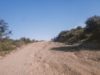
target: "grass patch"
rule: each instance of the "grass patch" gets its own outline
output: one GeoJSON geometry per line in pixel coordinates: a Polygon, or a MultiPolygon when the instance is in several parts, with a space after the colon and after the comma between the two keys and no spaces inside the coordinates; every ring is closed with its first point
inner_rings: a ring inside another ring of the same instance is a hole
{"type": "Polygon", "coordinates": [[[6,39],[4,39],[0,41],[0,56],[3,56],[9,53],[17,48],[22,46],[33,42],[33,41],[30,40],[25,38],[23,40],[22,38],[18,40],[6,39]]]}

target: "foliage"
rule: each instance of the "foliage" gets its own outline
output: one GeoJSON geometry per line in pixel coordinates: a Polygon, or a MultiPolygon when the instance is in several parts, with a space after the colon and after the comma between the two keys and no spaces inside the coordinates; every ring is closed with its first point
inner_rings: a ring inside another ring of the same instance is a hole
{"type": "Polygon", "coordinates": [[[79,27],[72,29],[68,31],[64,31],[60,32],[60,33],[57,37],[53,39],[53,41],[67,43],[68,44],[72,44],[80,42],[83,42],[85,39],[85,43],[86,41],[89,42],[93,42],[91,41],[99,42],[100,44],[100,16],[95,16],[88,18],[86,21],[86,27],[83,28],[79,26],[79,27]]]}
{"type": "Polygon", "coordinates": [[[90,33],[95,32],[93,31],[98,31],[96,32],[100,31],[100,16],[95,16],[88,18],[86,22],[86,25],[85,30],[90,33]]]}
{"type": "Polygon", "coordinates": [[[14,44],[17,46],[15,47],[19,47],[26,44],[31,43],[36,41],[31,40],[28,38],[23,37],[21,38],[17,40],[16,39],[14,44]]]}
{"type": "Polygon", "coordinates": [[[0,22],[0,39],[3,39],[1,38],[8,37],[6,36],[12,32],[10,30],[9,32],[8,25],[5,21],[1,19],[0,22]]]}
{"type": "Polygon", "coordinates": [[[0,55],[4,55],[19,47],[22,47],[20,46],[24,45],[34,42],[32,41],[28,38],[22,38],[18,40],[15,40],[7,38],[3,38],[0,42],[0,55]]]}
{"type": "Polygon", "coordinates": [[[100,42],[100,16],[95,16],[88,18],[88,20],[86,22],[85,32],[92,35],[90,37],[89,39],[91,42],[91,40],[98,41],[100,42]]]}
{"type": "Polygon", "coordinates": [[[26,44],[31,43],[34,41],[29,39],[30,38],[24,38],[26,37],[21,38],[18,40],[14,40],[9,38],[8,35],[12,32],[8,29],[8,25],[4,20],[0,20],[0,55],[4,55],[19,47],[26,44]]]}
{"type": "Polygon", "coordinates": [[[72,29],[69,31],[63,31],[53,40],[56,41],[63,42],[69,44],[76,43],[74,42],[79,42],[79,41],[84,39],[85,37],[86,39],[86,35],[83,34],[84,30],[84,28],[76,27],[78,28],[72,29]]]}

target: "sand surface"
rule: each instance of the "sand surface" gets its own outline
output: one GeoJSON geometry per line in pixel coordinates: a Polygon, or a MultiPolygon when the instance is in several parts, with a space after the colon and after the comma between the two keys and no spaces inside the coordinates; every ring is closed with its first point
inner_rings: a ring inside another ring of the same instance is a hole
{"type": "Polygon", "coordinates": [[[92,60],[87,59],[87,57],[82,57],[82,55],[77,53],[78,52],[63,51],[53,50],[53,48],[60,47],[64,46],[64,45],[60,43],[48,42],[35,42],[37,43],[33,43],[18,49],[18,50],[15,51],[9,54],[5,57],[1,59],[0,60],[0,75],[100,75],[100,63],[92,60]]]}

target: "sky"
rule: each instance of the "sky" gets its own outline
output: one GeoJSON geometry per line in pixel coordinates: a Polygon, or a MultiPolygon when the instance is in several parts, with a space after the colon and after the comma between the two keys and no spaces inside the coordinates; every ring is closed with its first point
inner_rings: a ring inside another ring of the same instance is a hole
{"type": "Polygon", "coordinates": [[[8,24],[10,30],[12,30],[12,33],[11,38],[16,39],[23,37],[28,37],[32,39],[43,40],[49,40],[57,36],[59,32],[63,31],[64,30],[68,30],[75,27],[80,26],[84,27],[85,25],[85,21],[90,17],[96,15],[100,16],[100,0],[0,0],[0,19],[4,19],[8,24]]]}

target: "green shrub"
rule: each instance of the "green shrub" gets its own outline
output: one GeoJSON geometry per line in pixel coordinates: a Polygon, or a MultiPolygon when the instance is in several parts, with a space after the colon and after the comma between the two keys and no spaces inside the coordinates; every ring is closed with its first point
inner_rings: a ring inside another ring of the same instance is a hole
{"type": "Polygon", "coordinates": [[[0,55],[4,55],[19,47],[21,47],[21,46],[26,44],[31,43],[31,40],[27,39],[22,39],[22,38],[18,40],[14,40],[7,38],[5,38],[1,40],[0,43],[0,55]]]}
{"type": "Polygon", "coordinates": [[[84,33],[84,28],[80,27],[76,27],[78,28],[72,29],[69,31],[62,31],[55,39],[54,37],[54,41],[63,42],[69,44],[75,43],[80,41],[81,40],[85,39],[86,37],[86,35],[84,33]]]}
{"type": "Polygon", "coordinates": [[[96,42],[100,43],[100,16],[95,16],[88,18],[86,21],[86,27],[83,28],[81,27],[80,26],[74,29],[72,29],[68,31],[64,31],[60,32],[60,34],[56,37],[53,39],[53,41],[67,43],[68,44],[72,44],[80,42],[85,40],[85,42],[96,42]]]}

